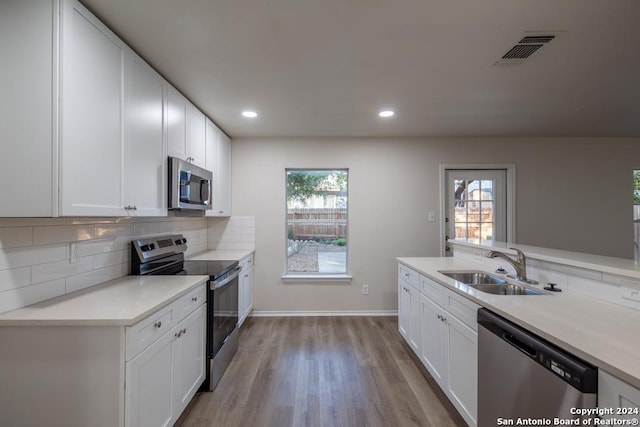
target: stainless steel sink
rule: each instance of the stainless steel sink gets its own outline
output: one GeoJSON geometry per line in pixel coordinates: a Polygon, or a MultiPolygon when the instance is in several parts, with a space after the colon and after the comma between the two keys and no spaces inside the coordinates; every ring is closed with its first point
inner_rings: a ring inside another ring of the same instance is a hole
{"type": "Polygon", "coordinates": [[[471,285],[483,285],[487,284],[502,285],[507,284],[507,281],[493,276],[481,271],[438,271],[442,274],[464,284],[471,285]]]}
{"type": "Polygon", "coordinates": [[[544,295],[544,293],[521,285],[509,283],[502,279],[481,271],[438,271],[442,274],[479,291],[497,295],[544,295]]]}
{"type": "Polygon", "coordinates": [[[477,285],[469,284],[467,285],[482,292],[499,295],[543,295],[543,293],[536,290],[525,287],[520,285],[506,283],[508,284],[483,284],[477,285]]]}

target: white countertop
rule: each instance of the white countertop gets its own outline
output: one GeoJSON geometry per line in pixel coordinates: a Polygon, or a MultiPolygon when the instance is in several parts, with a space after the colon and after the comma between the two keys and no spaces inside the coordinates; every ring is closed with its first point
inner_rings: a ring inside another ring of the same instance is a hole
{"type": "Polygon", "coordinates": [[[32,326],[41,325],[62,326],[66,325],[97,326],[125,326],[132,325],[176,299],[198,285],[208,280],[208,276],[126,276],[118,279],[6,313],[0,315],[0,326],[32,326]]]}
{"type": "MultiPolygon", "coordinates": [[[[435,280],[453,291],[533,332],[573,354],[626,381],[636,387],[640,387],[640,311],[605,302],[575,293],[565,292],[541,295],[503,296],[484,293],[462,284],[438,272],[438,270],[448,270],[483,269],[466,260],[457,258],[407,258],[396,259],[401,263],[435,280]]],[[[533,288],[543,288],[539,285],[533,288]]]]}
{"type": "Polygon", "coordinates": [[[196,255],[189,257],[188,260],[210,261],[227,260],[236,260],[238,261],[254,253],[254,250],[212,250],[206,252],[200,253],[196,255]]]}

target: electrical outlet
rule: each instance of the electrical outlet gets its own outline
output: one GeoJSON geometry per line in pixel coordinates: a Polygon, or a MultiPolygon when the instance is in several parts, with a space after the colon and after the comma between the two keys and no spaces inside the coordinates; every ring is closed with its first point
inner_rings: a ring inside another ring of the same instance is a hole
{"type": "Polygon", "coordinates": [[[363,284],[362,287],[362,294],[364,295],[368,295],[369,291],[368,285],[367,284],[363,284]]]}

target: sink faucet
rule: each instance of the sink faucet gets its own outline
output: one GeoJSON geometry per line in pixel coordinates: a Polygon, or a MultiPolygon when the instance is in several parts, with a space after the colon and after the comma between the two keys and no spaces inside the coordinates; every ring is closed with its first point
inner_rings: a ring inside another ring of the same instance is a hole
{"type": "Polygon", "coordinates": [[[504,259],[512,265],[516,271],[515,279],[526,282],[532,283],[536,282],[528,279],[526,273],[526,259],[525,255],[521,250],[514,248],[508,248],[517,252],[518,257],[517,261],[512,258],[508,255],[502,252],[496,251],[489,251],[485,256],[489,258],[494,258],[498,257],[504,259]]]}

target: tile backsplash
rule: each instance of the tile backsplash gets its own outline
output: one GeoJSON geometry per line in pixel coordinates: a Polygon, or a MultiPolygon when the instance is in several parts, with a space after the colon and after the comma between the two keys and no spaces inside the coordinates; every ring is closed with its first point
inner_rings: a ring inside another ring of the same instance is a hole
{"type": "Polygon", "coordinates": [[[0,218],[0,313],[15,309],[127,275],[130,271],[130,241],[135,238],[175,233],[183,233],[188,241],[187,256],[211,249],[253,249],[255,240],[255,221],[253,217],[211,218],[171,217],[136,218],[84,218],[0,218]]]}

